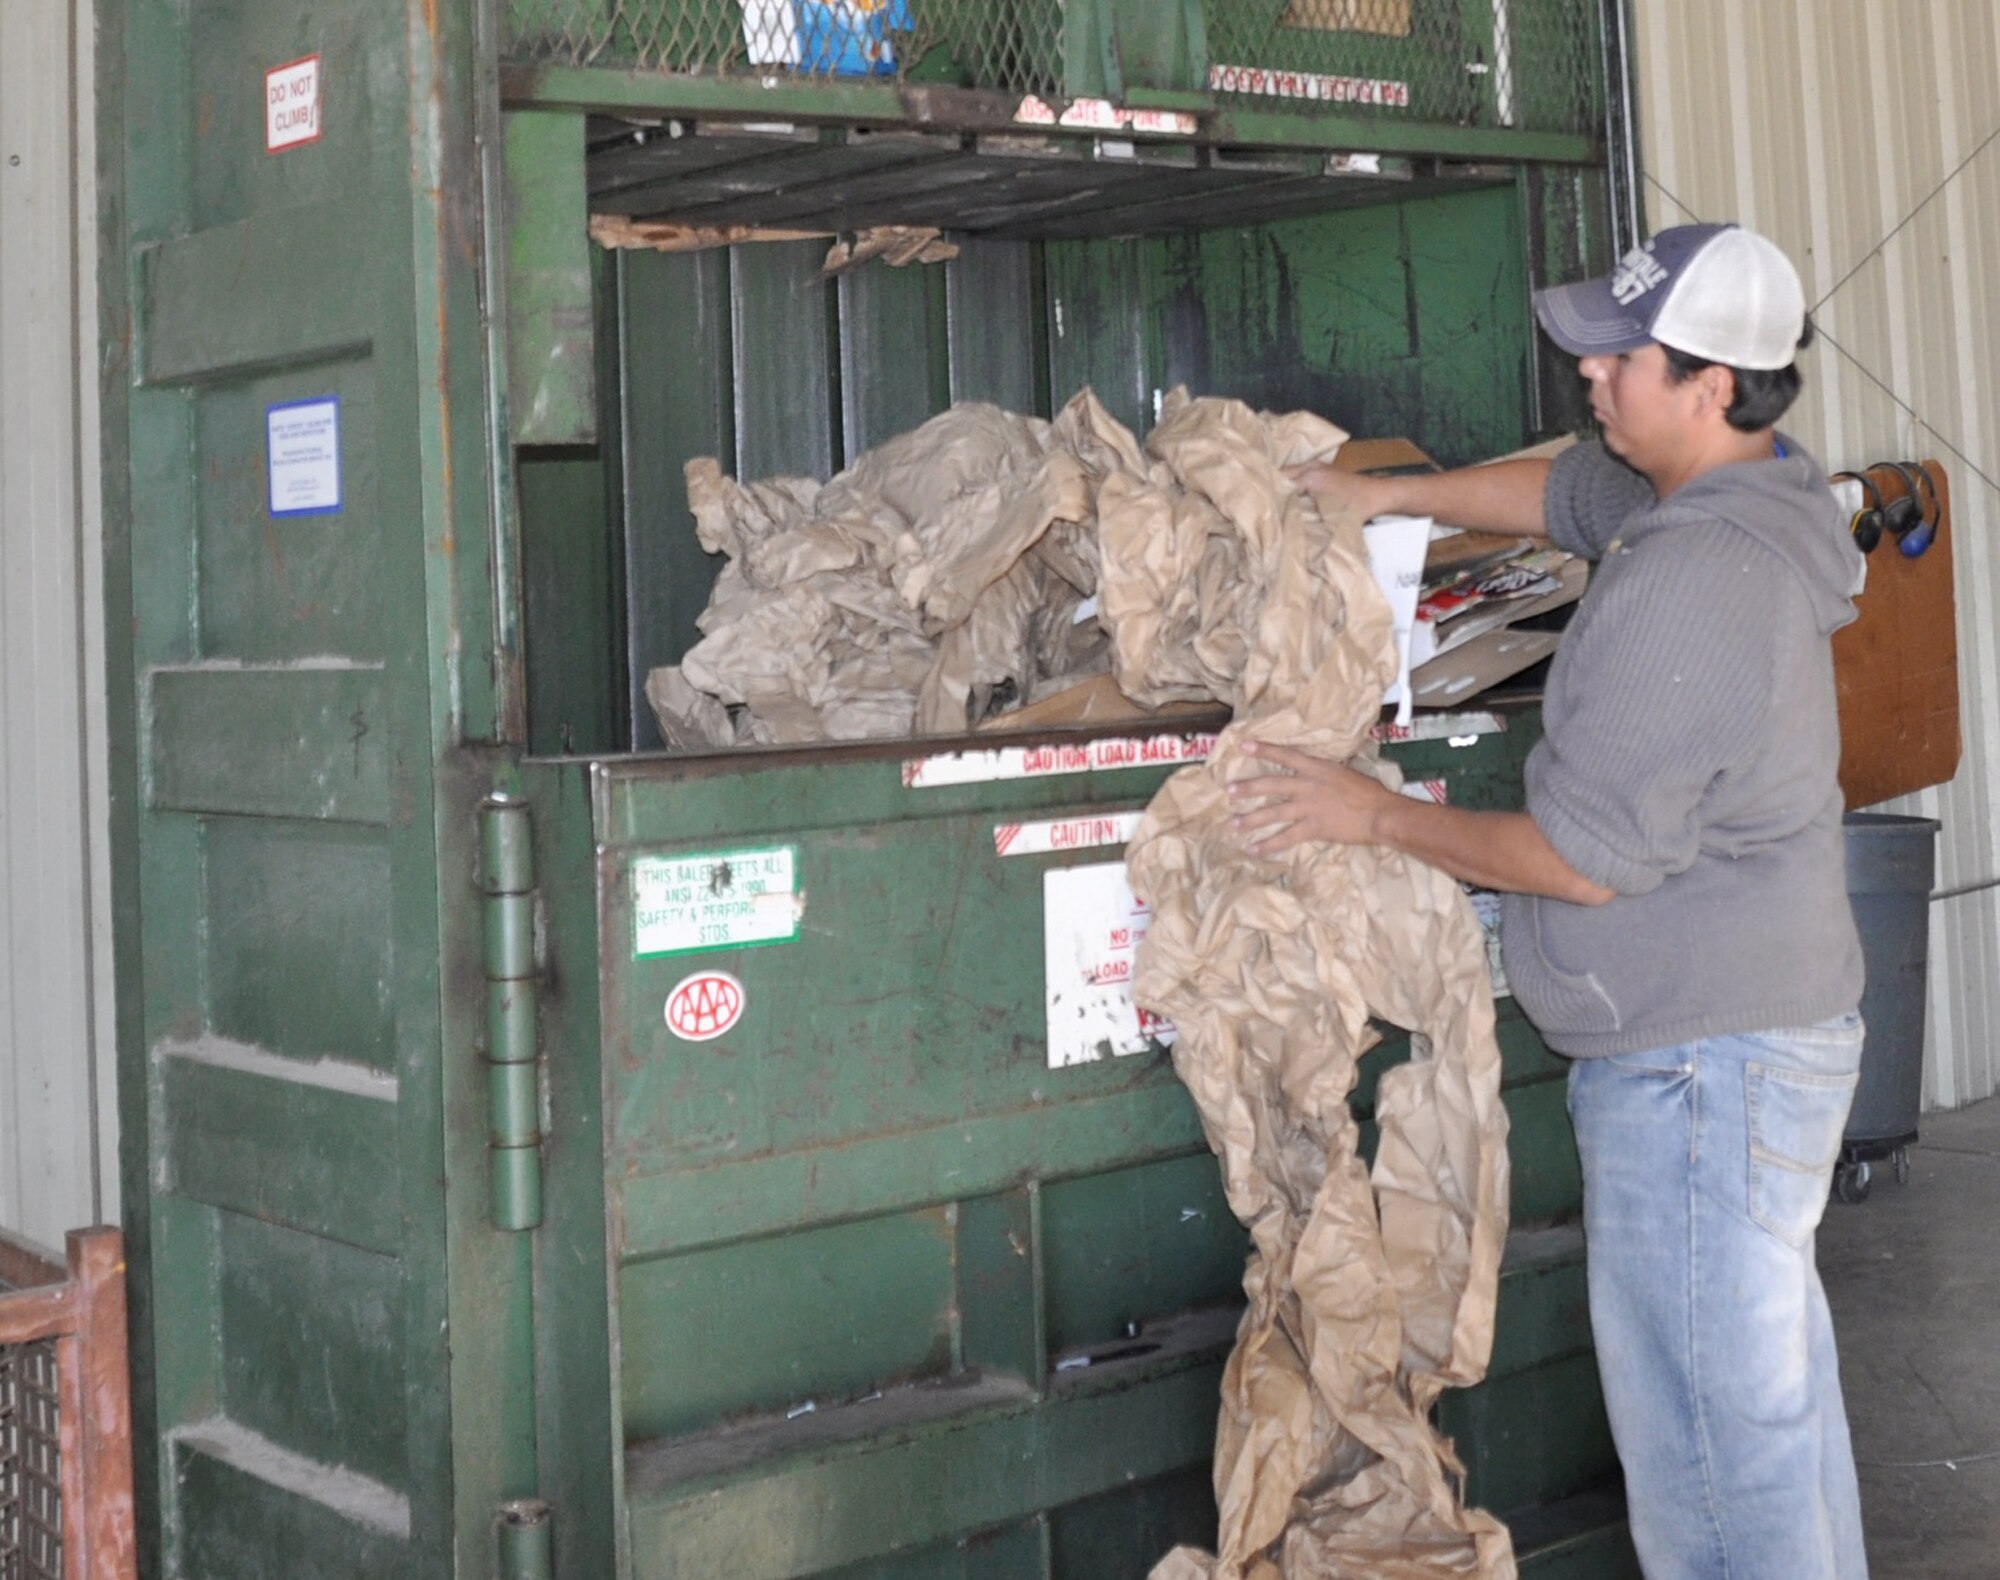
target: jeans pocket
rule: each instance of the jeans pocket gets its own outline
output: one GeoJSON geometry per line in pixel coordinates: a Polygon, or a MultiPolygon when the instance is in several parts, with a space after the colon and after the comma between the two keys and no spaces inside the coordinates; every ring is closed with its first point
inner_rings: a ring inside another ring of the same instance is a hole
{"type": "Polygon", "coordinates": [[[1844,1128],[1858,1080],[1858,1072],[1820,1074],[1750,1062],[1745,1067],[1749,1144],[1749,1205],[1752,1218],[1765,1230],[1791,1246],[1801,1248],[1816,1230],[1825,1209],[1830,1179],[1840,1151],[1844,1128]]]}

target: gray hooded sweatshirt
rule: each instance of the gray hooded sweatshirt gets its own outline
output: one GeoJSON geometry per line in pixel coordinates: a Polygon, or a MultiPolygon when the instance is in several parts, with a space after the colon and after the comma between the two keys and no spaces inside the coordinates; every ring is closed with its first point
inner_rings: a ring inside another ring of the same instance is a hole
{"type": "Polygon", "coordinates": [[[1544,693],[1543,738],[1526,761],[1527,810],[1552,846],[1579,873],[1617,893],[1602,907],[1510,894],[1503,903],[1503,955],[1512,991],[1552,1048],[1576,1057],[1667,1047],[1708,1036],[1810,1025],[1856,1008],[1863,983],[1860,950],[1845,885],[1831,632],[1850,621],[1861,562],[1820,466],[1787,439],[1783,458],[1730,465],[1700,475],[1660,503],[1645,480],[1592,442],[1556,459],[1544,505],[1552,542],[1597,563],[1587,592],[1562,640],[1544,693]]]}

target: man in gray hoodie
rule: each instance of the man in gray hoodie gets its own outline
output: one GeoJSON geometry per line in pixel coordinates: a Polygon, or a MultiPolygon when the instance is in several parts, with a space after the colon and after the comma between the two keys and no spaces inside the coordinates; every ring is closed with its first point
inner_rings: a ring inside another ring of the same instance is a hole
{"type": "Polygon", "coordinates": [[[1579,361],[1603,435],[1549,462],[1514,462],[1431,476],[1373,479],[1313,468],[1305,485],[1367,515],[1400,512],[1549,540],[1596,563],[1589,588],[1559,647],[1544,694],[1543,736],[1526,763],[1526,813],[1473,812],[1400,798],[1367,776],[1279,747],[1257,749],[1276,772],[1237,783],[1239,825],[1262,852],[1310,839],[1387,844],[1506,895],[1502,938],[1510,987],[1549,1045],[1573,1058],[1569,1099],[1583,1165],[1592,1317],[1608,1410],[1626,1476],[1632,1532],[1649,1580],[1852,1580],[1865,1574],[1858,1500],[1829,1316],[1812,1252],[1860,1063],[1862,960],[1845,888],[1831,633],[1852,618],[1861,562],[1818,464],[1773,427],[1801,387],[1794,354],[1811,337],[1796,271],[1772,243],[1734,225],[1664,230],[1605,278],[1537,294],[1541,326],[1579,361]]]}

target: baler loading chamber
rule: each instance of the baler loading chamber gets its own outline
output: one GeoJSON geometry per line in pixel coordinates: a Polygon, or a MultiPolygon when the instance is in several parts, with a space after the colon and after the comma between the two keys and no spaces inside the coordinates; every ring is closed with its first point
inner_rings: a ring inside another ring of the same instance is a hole
{"type": "MultiPolygon", "coordinates": [[[[1118,864],[1120,839],[1010,854],[1003,830],[1052,825],[1124,827],[1169,773],[1187,724],[1069,733],[664,756],[642,691],[648,671],[686,653],[717,568],[691,534],[682,467],[709,454],[738,477],[820,476],[961,399],[1047,414],[1085,384],[1141,434],[1168,388],[1318,410],[1362,434],[1411,436],[1445,464],[1501,452],[1566,419],[1544,401],[1528,312],[1529,287],[1597,262],[1606,230],[1595,171],[1595,6],[1479,4],[997,7],[914,0],[884,72],[756,60],[737,4],[556,6],[517,0],[501,45],[510,244],[504,275],[527,725],[554,981],[544,1009],[554,1112],[593,1116],[553,1138],[537,1326],[545,1482],[567,1572],[870,1577],[1137,1577],[1175,1542],[1213,1540],[1207,1469],[1221,1361],[1233,1333],[1245,1241],[1163,1047],[1057,1062],[1044,941],[1066,918],[1063,874],[1118,864]],[[782,877],[797,925],[771,938],[646,935],[645,898],[754,869],[782,877]],[[911,765],[971,753],[1077,750],[1105,737],[1169,743],[1085,773],[930,784],[911,765]],[[959,250],[949,262],[822,273],[830,238],[877,225],[937,227],[959,250]],[[1399,103],[1290,103],[1251,77],[1208,74],[1230,43],[1311,83],[1315,70],[1399,103]],[[692,250],[583,247],[584,216],[717,233],[692,250]],[[1536,27],[1560,18],[1584,86],[1528,94],[1536,27]],[[1099,101],[1122,121],[1092,130],[1060,119],[1099,101]],[[561,226],[554,250],[520,245],[544,221],[561,226]],[[1059,124],[1019,119],[1031,97],[1059,124]]],[[[1611,1465],[1588,1347],[1561,1070],[1510,1007],[1502,1009],[1518,1220],[1492,1381],[1449,1406],[1476,1498],[1499,1510],[1549,1509],[1550,1551],[1611,1552],[1617,1514],[1587,1501],[1611,1465]]],[[[1394,749],[1463,804],[1511,804],[1532,713],[1394,749]]],[[[1407,1051],[1393,1036],[1368,1062],[1356,1104],[1365,1121],[1374,1073],[1407,1051]]]]}

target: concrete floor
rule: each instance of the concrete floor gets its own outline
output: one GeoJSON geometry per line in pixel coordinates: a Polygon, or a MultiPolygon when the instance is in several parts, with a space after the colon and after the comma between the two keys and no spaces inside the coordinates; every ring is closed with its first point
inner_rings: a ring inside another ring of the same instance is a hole
{"type": "Polygon", "coordinates": [[[1858,1205],[1831,1203],[1818,1238],[1819,1263],[1832,1306],[1859,1475],[1872,1580],[1991,1580],[2000,1573],[2000,1253],[2000,1097],[1959,1111],[1924,1116],[1908,1184],[1899,1186],[1887,1164],[1876,1164],[1869,1197],[1858,1205]]]}

